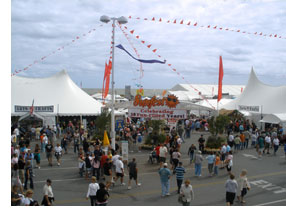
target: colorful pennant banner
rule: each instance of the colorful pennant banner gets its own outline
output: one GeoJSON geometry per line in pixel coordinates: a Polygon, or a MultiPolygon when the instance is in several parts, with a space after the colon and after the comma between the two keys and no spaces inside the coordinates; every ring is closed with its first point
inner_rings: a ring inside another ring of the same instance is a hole
{"type": "MultiPolygon", "coordinates": [[[[96,30],[95,28],[92,29],[88,31],[89,32],[77,36],[69,42],[63,46],[60,47],[53,51],[47,55],[40,58],[22,69],[18,70],[14,70],[16,71],[10,75],[13,76],[24,71],[26,71],[31,67],[34,65],[39,63],[43,61],[47,58],[57,53],[58,52],[63,51],[65,47],[69,46],[76,42],[76,41],[82,39],[80,38],[84,38],[96,30]]],[[[100,24],[99,27],[103,26],[103,24],[100,24]]]]}
{"type": "MultiPolygon", "coordinates": [[[[243,31],[239,29],[233,29],[221,27],[216,26],[218,25],[213,26],[209,25],[205,26],[203,25],[199,26],[197,22],[194,22],[190,21],[185,25],[190,26],[192,26],[197,27],[211,29],[229,31],[245,34],[252,35],[267,37],[275,38],[280,39],[286,39],[286,37],[284,36],[280,36],[276,34],[267,34],[260,32],[253,32],[243,31]]],[[[145,18],[143,19],[139,17],[135,18],[134,18],[131,16],[127,17],[130,19],[144,20],[145,21],[162,22],[164,21],[160,18],[159,20],[154,17],[151,19],[145,18]]],[[[172,23],[175,24],[179,24],[181,25],[185,24],[183,19],[182,21],[177,23],[175,18],[175,20],[172,23]]],[[[170,19],[165,23],[171,23],[170,19]]]]}

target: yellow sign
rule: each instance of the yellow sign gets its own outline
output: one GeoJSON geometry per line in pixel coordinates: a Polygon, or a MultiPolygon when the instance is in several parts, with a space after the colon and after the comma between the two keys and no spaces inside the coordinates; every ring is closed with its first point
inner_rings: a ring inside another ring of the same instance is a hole
{"type": "Polygon", "coordinates": [[[144,89],[137,89],[136,91],[136,95],[144,96],[144,89]]]}

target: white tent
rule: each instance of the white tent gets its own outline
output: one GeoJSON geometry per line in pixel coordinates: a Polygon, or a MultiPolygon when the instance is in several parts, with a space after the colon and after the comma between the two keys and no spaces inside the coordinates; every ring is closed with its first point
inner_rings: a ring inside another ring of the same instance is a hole
{"type": "Polygon", "coordinates": [[[260,120],[260,122],[269,123],[278,124],[282,123],[286,123],[286,113],[282,114],[269,114],[264,116],[262,120],[260,120]]]}
{"type": "Polygon", "coordinates": [[[64,70],[50,77],[44,78],[33,78],[14,76],[11,79],[11,116],[23,116],[31,106],[34,99],[34,107],[36,112],[43,116],[77,116],[82,115],[86,116],[91,115],[100,115],[102,104],[94,99],[86,93],[73,82],[65,70],[64,70]]]}
{"type": "Polygon", "coordinates": [[[252,67],[250,76],[246,87],[243,92],[240,96],[229,103],[223,106],[224,109],[228,109],[233,110],[235,109],[243,111],[249,111],[254,114],[280,114],[278,113],[286,114],[286,86],[273,87],[265,84],[258,80],[252,67]]]}

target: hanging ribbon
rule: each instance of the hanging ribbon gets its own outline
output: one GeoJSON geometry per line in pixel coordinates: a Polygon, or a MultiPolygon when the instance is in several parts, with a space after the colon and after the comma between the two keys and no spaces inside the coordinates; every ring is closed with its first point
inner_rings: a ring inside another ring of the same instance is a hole
{"type": "Polygon", "coordinates": [[[114,46],[124,51],[130,56],[134,59],[140,62],[145,63],[157,63],[164,64],[166,63],[166,59],[165,61],[153,60],[155,59],[148,60],[138,59],[133,56],[120,44],[116,46],[114,46]]]}

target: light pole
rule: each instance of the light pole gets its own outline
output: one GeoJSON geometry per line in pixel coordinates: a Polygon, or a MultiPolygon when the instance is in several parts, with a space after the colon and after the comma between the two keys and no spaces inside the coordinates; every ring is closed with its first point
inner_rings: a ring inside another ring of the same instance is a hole
{"type": "Polygon", "coordinates": [[[104,15],[100,17],[100,21],[106,23],[107,23],[111,20],[113,21],[112,28],[113,26],[112,37],[112,82],[111,80],[112,86],[112,101],[111,124],[111,133],[112,145],[112,149],[116,150],[115,149],[115,123],[114,106],[115,99],[114,86],[115,82],[114,81],[114,54],[115,36],[115,21],[118,21],[120,25],[121,24],[124,24],[128,22],[126,18],[123,16],[122,16],[118,18],[113,17],[111,18],[105,15],[104,15]]]}

